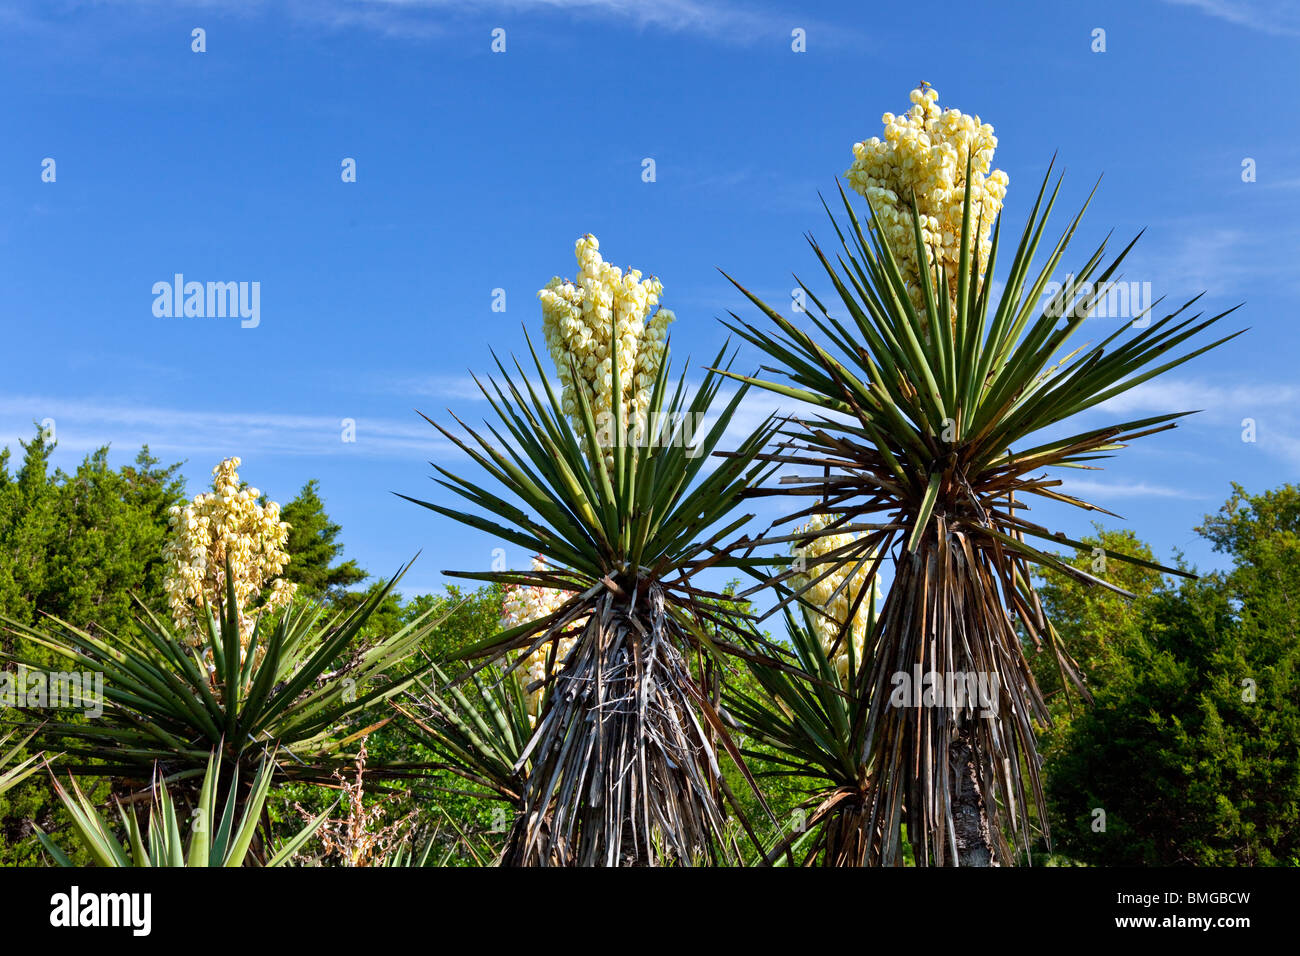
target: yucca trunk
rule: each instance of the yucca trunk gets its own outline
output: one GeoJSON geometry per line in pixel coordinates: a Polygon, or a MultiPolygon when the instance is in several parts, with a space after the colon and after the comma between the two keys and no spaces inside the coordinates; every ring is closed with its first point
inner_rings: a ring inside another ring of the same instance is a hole
{"type": "MultiPolygon", "coordinates": [[[[1006,822],[1027,836],[1026,799],[1020,776],[994,764],[988,755],[1001,752],[1024,766],[1035,799],[1041,807],[1041,792],[1031,719],[1048,720],[1046,708],[1023,655],[1019,636],[1002,605],[1016,565],[987,550],[989,543],[953,527],[942,512],[912,554],[902,554],[882,613],[874,665],[865,674],[871,693],[874,735],[867,740],[881,786],[902,787],[903,817],[918,865],[991,866],[1011,856],[1002,832],[1006,822]]],[[[883,792],[876,794],[878,821],[888,833],[895,823],[880,815],[896,803],[883,792]]],[[[880,848],[883,864],[897,863],[897,848],[888,841],[880,848]]]]}
{"type": "Polygon", "coordinates": [[[976,754],[973,730],[968,726],[960,729],[950,748],[952,783],[951,803],[958,865],[966,867],[996,867],[1001,865],[990,831],[990,825],[981,782],[980,761],[976,754]]]}
{"type": "Polygon", "coordinates": [[[595,599],[593,611],[570,653],[560,664],[530,748],[533,760],[520,826],[515,830],[506,859],[520,865],[621,866],[689,864],[713,856],[723,828],[718,765],[710,733],[696,714],[705,698],[674,638],[676,625],[665,609],[663,590],[656,584],[608,589],[595,599]]]}
{"type": "Polygon", "coordinates": [[[531,817],[523,812],[518,812],[507,838],[499,865],[503,867],[558,866],[568,865],[568,856],[564,847],[551,843],[551,856],[544,864],[536,845],[530,845],[529,834],[535,830],[541,835],[543,841],[548,841],[551,822],[549,815],[535,814],[531,817]]]}
{"type": "MultiPolygon", "coordinates": [[[[954,862],[963,867],[1001,866],[991,834],[969,731],[961,730],[951,746],[951,778],[953,790],[950,797],[954,820],[957,853],[954,862]]],[[[874,826],[869,797],[862,791],[835,794],[840,803],[823,819],[817,847],[807,858],[825,867],[859,868],[879,865],[886,842],[879,827],[874,826]]],[[[894,857],[893,863],[901,866],[901,859],[894,857]]]]}
{"type": "Polygon", "coordinates": [[[864,867],[870,864],[870,855],[877,842],[870,838],[869,830],[871,822],[864,795],[856,791],[844,791],[837,795],[840,801],[822,825],[822,851],[820,855],[820,865],[830,867],[864,867]]]}

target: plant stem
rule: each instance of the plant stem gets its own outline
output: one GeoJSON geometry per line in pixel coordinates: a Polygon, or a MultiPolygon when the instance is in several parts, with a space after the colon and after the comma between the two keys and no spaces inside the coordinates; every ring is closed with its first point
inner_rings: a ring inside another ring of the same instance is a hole
{"type": "Polygon", "coordinates": [[[958,853],[957,866],[990,867],[1000,866],[993,849],[983,794],[980,787],[977,772],[978,754],[973,744],[974,737],[973,728],[965,723],[949,748],[952,789],[950,796],[958,853]]]}

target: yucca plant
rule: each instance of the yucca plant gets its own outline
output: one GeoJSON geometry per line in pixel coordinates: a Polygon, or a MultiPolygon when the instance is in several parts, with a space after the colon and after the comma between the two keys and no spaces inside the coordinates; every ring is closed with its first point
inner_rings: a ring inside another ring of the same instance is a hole
{"type": "Polygon", "coordinates": [[[418,839],[413,835],[408,840],[385,856],[378,865],[382,867],[395,868],[421,868],[433,866],[445,866],[450,856],[450,851],[446,851],[440,856],[433,855],[437,846],[436,835],[431,837],[418,839]]]}
{"type": "MultiPolygon", "coordinates": [[[[221,766],[219,756],[215,751],[208,759],[197,801],[186,820],[184,805],[179,811],[164,778],[155,777],[149,818],[143,830],[134,807],[116,803],[125,838],[122,842],[73,778],[69,778],[70,793],[53,777],[54,791],[71,816],[73,833],[98,865],[109,867],[237,867],[258,862],[252,851],[259,821],[272,783],[273,771],[270,758],[262,760],[248,794],[240,798],[238,772],[226,789],[224,806],[219,797],[221,766]],[[188,824],[188,844],[181,829],[188,824]]],[[[275,849],[262,865],[274,867],[287,864],[327,820],[333,806],[275,849]]],[[[74,866],[65,852],[44,832],[37,827],[38,840],[59,866],[74,866]]]]}
{"type": "Polygon", "coordinates": [[[396,724],[412,741],[435,755],[430,770],[449,772],[472,788],[456,791],[470,796],[500,802],[509,815],[510,838],[506,842],[502,865],[520,865],[525,861],[508,856],[525,845],[522,835],[524,798],[529,765],[525,752],[534,728],[520,669],[491,664],[454,682],[440,668],[434,667],[429,680],[421,680],[408,701],[393,704],[404,719],[396,724]]]}
{"type": "MultiPolygon", "coordinates": [[[[348,746],[392,717],[385,702],[405,692],[428,667],[417,651],[439,621],[422,617],[375,641],[361,637],[362,629],[405,572],[406,568],[354,610],[326,619],[320,607],[296,604],[278,613],[262,615],[243,643],[231,581],[224,606],[204,614],[205,630],[198,642],[186,639],[145,608],[133,631],[101,637],[53,618],[49,630],[9,622],[12,632],[60,656],[74,669],[103,673],[104,715],[89,721],[47,720],[35,731],[38,741],[67,753],[63,765],[70,772],[113,776],[127,782],[146,783],[157,770],[170,781],[201,777],[213,750],[218,752],[225,773],[258,762],[268,747],[277,755],[277,778],[328,783],[335,768],[351,762],[348,746]]],[[[38,670],[40,665],[16,652],[0,652],[4,658],[38,670]]]]}
{"type": "Polygon", "coordinates": [[[426,835],[413,834],[399,846],[387,854],[375,866],[391,868],[411,868],[444,867],[450,865],[459,848],[466,847],[478,865],[486,865],[493,855],[489,848],[475,849],[453,819],[452,824],[458,835],[451,839],[445,839],[439,826],[426,835]]]}
{"type": "Polygon", "coordinates": [[[26,745],[35,734],[34,730],[11,747],[9,742],[17,737],[17,732],[12,730],[0,735],[0,795],[12,788],[35,772],[42,754],[29,755],[22,759],[18,759],[26,745]]]}
{"type": "Polygon", "coordinates": [[[489,665],[458,681],[451,681],[442,669],[434,666],[429,680],[421,680],[405,701],[393,705],[405,719],[397,725],[411,740],[432,752],[437,760],[429,769],[446,770],[478,788],[472,795],[521,805],[528,761],[523,756],[533,730],[519,669],[489,665]]]}
{"type": "MultiPolygon", "coordinates": [[[[567,410],[529,342],[534,380],[515,362],[516,377],[497,359],[502,381],[478,382],[498,421],[481,434],[465,426],[466,437],[432,423],[501,487],[500,494],[438,466],[438,483],[493,517],[410,498],[418,504],[541,556],[542,570],[447,573],[509,585],[555,589],[567,595],[553,612],[509,628],[463,655],[495,660],[520,652],[507,666],[546,647],[546,702],[516,767],[528,763],[520,827],[507,858],[533,865],[600,865],[683,864],[715,858],[724,835],[724,792],[717,750],[733,750],[712,700],[688,665],[688,653],[746,652],[739,644],[707,637],[700,621],[715,622],[724,635],[744,628],[704,603],[725,597],[702,588],[695,579],[703,569],[743,562],[718,547],[750,520],[737,512],[744,490],[770,468],[751,461],[774,431],[766,421],[721,463],[710,461],[744,396],[741,387],[692,445],[682,433],[682,422],[702,422],[712,409],[724,378],[711,371],[691,394],[683,375],[673,387],[666,357],[656,366],[636,423],[622,401],[599,410],[577,357],[559,355],[567,410]],[[561,637],[575,639],[567,655],[555,653],[561,637]]],[[[624,331],[610,321],[605,327],[612,396],[624,395],[620,355],[624,331]]]]}
{"type": "MultiPolygon", "coordinates": [[[[867,862],[871,769],[864,747],[869,702],[846,690],[834,646],[828,650],[823,641],[816,610],[800,605],[782,608],[794,666],[775,666],[758,654],[746,663],[757,687],[751,690],[733,682],[723,697],[728,716],[737,722],[749,742],[741,751],[757,777],[792,777],[810,780],[814,784],[798,821],[767,851],[767,862],[776,863],[784,859],[801,865],[860,866],[867,862]]],[[[851,675],[862,665],[849,641],[845,647],[851,675]]],[[[874,627],[874,608],[866,614],[869,629],[874,627]]]]}
{"type": "MultiPolygon", "coordinates": [[[[865,806],[866,860],[896,865],[904,823],[918,864],[981,864],[1010,862],[1004,824],[1029,841],[1031,804],[1043,813],[1034,722],[1050,719],[1026,662],[1025,643],[1052,649],[1063,675],[1078,677],[1035,593],[1030,574],[1036,565],[1103,587],[1106,581],[1065,563],[1032,541],[1077,548],[1083,545],[1027,518],[1027,502],[1036,499],[1104,511],[1072,495],[1045,469],[1085,467],[1137,438],[1171,428],[1184,411],[1098,426],[1055,427],[1233,337],[1174,354],[1184,343],[1228,314],[1184,316],[1196,299],[1142,328],[1126,319],[1100,342],[1063,352],[1107,289],[1131,244],[1104,267],[1105,242],[1044,306],[1039,303],[1083,213],[1081,209],[1039,268],[1033,262],[1061,181],[1043,203],[1052,174],[1049,168],[996,300],[992,280],[1001,225],[998,217],[987,261],[971,250],[981,225],[972,206],[968,162],[957,275],[927,268],[906,279],[875,209],[865,230],[841,188],[847,223],[831,218],[841,246],[833,262],[810,237],[811,247],[838,295],[837,317],[801,282],[809,307],[797,323],[736,285],[776,328],[768,331],[734,316],[727,326],[775,360],[777,379],[721,373],[811,406],[759,460],[791,466],[782,486],[762,492],[805,496],[811,502],[789,517],[838,514],[828,530],[864,532],[837,562],[878,575],[887,556],[894,574],[867,654],[851,690],[866,710],[858,766],[870,767],[865,806]],[[904,677],[932,672],[942,681],[977,673],[1000,689],[992,716],[982,717],[970,700],[933,706],[895,695],[904,677]]],[[[916,262],[927,262],[927,245],[913,199],[910,215],[916,262]]],[[[1107,551],[1110,559],[1140,561],[1107,551]]]]}

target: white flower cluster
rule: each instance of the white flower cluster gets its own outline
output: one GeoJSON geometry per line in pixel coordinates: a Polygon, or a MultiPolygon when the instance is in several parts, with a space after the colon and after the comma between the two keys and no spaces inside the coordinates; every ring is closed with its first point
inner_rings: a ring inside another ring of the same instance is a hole
{"type": "MultiPolygon", "coordinates": [[[[572,596],[572,592],[540,586],[509,585],[506,590],[502,608],[501,629],[505,630],[549,616],[572,596]]],[[[523,673],[522,683],[526,686],[546,678],[546,663],[550,650],[550,641],[529,655],[520,666],[523,673]]],[[[576,641],[576,637],[561,637],[558,642],[555,661],[555,671],[560,670],[566,657],[576,641]]],[[[527,692],[527,708],[530,718],[535,721],[539,712],[542,694],[541,686],[527,692]]],[[[533,571],[546,571],[549,566],[539,554],[532,559],[533,571]]],[[[571,633],[577,633],[585,622],[585,618],[569,628],[571,633]]]]}
{"type": "MultiPolygon", "coordinates": [[[[852,603],[865,585],[870,561],[858,569],[852,582],[831,600],[831,596],[860,559],[856,556],[852,562],[836,569],[804,593],[804,600],[822,610],[841,625],[847,620],[852,603]]],[[[794,542],[791,554],[802,559],[803,571],[790,577],[791,587],[798,589],[827,571],[829,563],[815,563],[817,559],[858,539],[853,533],[829,533],[803,543],[794,542]]],[[[856,663],[861,662],[869,615],[878,597],[877,585],[873,584],[871,594],[863,598],[853,618],[849,633],[856,663]]],[[[811,617],[814,630],[825,652],[829,655],[839,636],[838,627],[824,616],[814,613],[811,617]]],[[[845,686],[849,679],[848,640],[839,640],[832,662],[845,686]]],[[[796,533],[822,530],[838,518],[833,515],[814,515],[809,522],[795,529],[796,533]]]]}
{"type": "MultiPolygon", "coordinates": [[[[542,304],[545,339],[561,380],[563,409],[580,435],[583,430],[576,389],[581,388],[592,408],[600,443],[608,448],[628,437],[611,435],[614,404],[611,341],[617,333],[621,410],[628,435],[646,436],[648,408],[654,384],[666,353],[667,325],[676,318],[670,309],[658,308],[663,286],[657,278],[642,279],[640,271],[631,268],[625,272],[601,260],[597,238],[587,234],[577,241],[575,251],[580,268],[576,282],[555,277],[537,294],[542,304]],[[576,380],[569,363],[576,365],[576,380]]],[[[606,463],[612,468],[613,452],[606,452],[606,463]]]]}
{"type": "Polygon", "coordinates": [[[164,586],[176,628],[195,644],[200,640],[199,614],[205,598],[214,611],[226,598],[225,561],[229,559],[239,617],[241,642],[246,643],[257,617],[251,606],[270,587],[258,611],[283,607],[290,602],[297,586],[278,576],[290,559],[284,549],[290,526],[281,519],[278,503],[257,504],[260,493],[257,488],[243,488],[236,470],[240,464],[238,456],[226,459],[213,469],[213,492],[197,495],[190,504],[170,508],[171,536],[163,551],[166,569],[164,586]]]}
{"type": "Polygon", "coordinates": [[[883,114],[884,140],[877,137],[853,145],[855,160],[845,174],[852,188],[869,200],[880,221],[885,239],[899,263],[914,305],[922,307],[921,275],[916,253],[910,196],[915,196],[935,292],[940,293],[938,264],[942,264],[949,281],[948,296],[956,298],[967,157],[971,160],[972,223],[971,252],[982,276],[991,251],[990,228],[1001,209],[1009,178],[1002,170],[990,170],[997,141],[992,126],[955,109],[939,109],[937,91],[924,85],[911,93],[912,106],[905,115],[883,114]]]}

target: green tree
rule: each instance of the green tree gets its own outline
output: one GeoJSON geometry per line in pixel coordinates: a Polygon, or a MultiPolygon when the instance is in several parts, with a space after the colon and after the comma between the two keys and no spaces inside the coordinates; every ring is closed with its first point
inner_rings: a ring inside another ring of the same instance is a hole
{"type": "Polygon", "coordinates": [[[8,471],[9,449],[0,460],[0,613],[24,621],[32,620],[37,598],[44,588],[47,569],[46,554],[54,536],[55,487],[47,476],[49,458],[55,445],[38,426],[32,442],[20,442],[24,455],[22,464],[13,478],[8,471]]]}
{"type": "MultiPolygon", "coordinates": [[[[1118,669],[1126,669],[1125,649],[1141,636],[1141,615],[1134,609],[1164,584],[1162,574],[1146,566],[1108,559],[1107,552],[1122,554],[1142,561],[1155,562],[1153,551],[1130,530],[1107,530],[1097,525],[1097,535],[1083,537],[1073,557],[1062,556],[1069,566],[1100,576],[1134,596],[1130,599],[1111,590],[1094,586],[1057,571],[1044,568],[1039,592],[1045,614],[1078,666],[1082,678],[1089,687],[1103,683],[1118,669]]],[[[1071,686],[1068,697],[1063,691],[1059,670],[1050,648],[1045,645],[1028,656],[1036,679],[1050,705],[1052,720],[1059,723],[1077,709],[1078,695],[1071,686]]]]}
{"type": "Polygon", "coordinates": [[[1268,595],[1277,599],[1265,604],[1243,602],[1241,617],[1248,626],[1262,634],[1267,633],[1283,641],[1293,641],[1300,625],[1300,607],[1296,606],[1296,596],[1300,590],[1300,486],[1290,484],[1253,496],[1234,483],[1233,494],[1217,514],[1207,516],[1197,531],[1212,543],[1215,550],[1233,556],[1235,566],[1229,583],[1241,595],[1268,595]]]}
{"type": "MultiPolygon", "coordinates": [[[[182,499],[183,483],[178,474],[180,464],[162,466],[145,445],[132,464],[115,471],[108,467],[106,446],[88,455],[71,476],[49,466],[55,444],[39,427],[31,442],[20,442],[24,458],[16,474],[9,473],[10,450],[0,450],[0,616],[23,625],[35,625],[43,612],[99,633],[122,634],[136,612],[133,595],[157,611],[164,607],[162,545],[168,530],[168,508],[182,499]]],[[[51,831],[68,824],[66,812],[53,797],[44,775],[37,775],[0,796],[0,865],[39,862],[40,854],[32,823],[51,831]]],[[[21,641],[0,625],[0,649],[14,649],[19,642],[32,659],[54,662],[46,650],[21,641]]],[[[91,785],[97,795],[107,793],[106,783],[91,785]]]]}
{"type": "Polygon", "coordinates": [[[324,503],[319,494],[319,481],[312,479],[305,484],[296,497],[282,507],[281,517],[291,525],[286,549],[292,558],[285,570],[285,577],[297,584],[304,595],[321,600],[336,600],[349,588],[367,578],[367,573],[353,560],[339,561],[344,546],[338,539],[342,527],[331,520],[324,509],[324,503]]]}
{"type": "Polygon", "coordinates": [[[1300,489],[1290,485],[1252,497],[1238,487],[1223,509],[1197,530],[1232,559],[1232,569],[1176,586],[1164,585],[1129,607],[1130,620],[1114,634],[1108,666],[1094,688],[1095,704],[1075,719],[1047,755],[1048,794],[1060,848],[1072,857],[1098,865],[1267,865],[1300,863],[1300,655],[1292,603],[1300,580],[1300,489]],[[1105,830],[1096,827],[1098,809],[1105,813],[1105,830]]]}
{"type": "Polygon", "coordinates": [[[168,509],[183,497],[183,480],[178,477],[179,463],[163,467],[145,445],[132,464],[115,471],[109,467],[107,445],[87,455],[73,475],[49,470],[49,458],[55,446],[40,430],[31,442],[23,442],[24,461],[13,481],[6,472],[7,455],[0,459],[0,614],[24,624],[34,624],[42,612],[82,627],[93,627],[102,633],[116,633],[130,623],[136,611],[133,596],[156,610],[164,607],[162,546],[168,531],[168,509]]]}
{"type": "Polygon", "coordinates": [[[145,446],[131,465],[114,472],[107,464],[107,446],[89,455],[71,477],[59,476],[54,524],[59,539],[49,553],[45,586],[37,598],[36,609],[85,626],[92,624],[104,632],[116,633],[129,626],[137,611],[133,595],[155,610],[162,610],[164,567],[161,552],[168,530],[168,509],[181,499],[183,484],[176,474],[179,464],[162,467],[145,446]]]}

